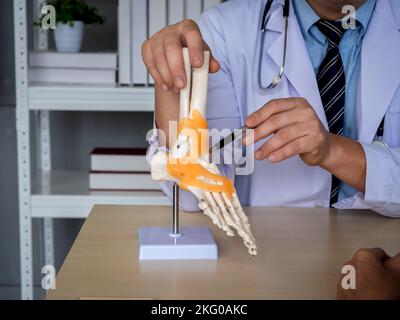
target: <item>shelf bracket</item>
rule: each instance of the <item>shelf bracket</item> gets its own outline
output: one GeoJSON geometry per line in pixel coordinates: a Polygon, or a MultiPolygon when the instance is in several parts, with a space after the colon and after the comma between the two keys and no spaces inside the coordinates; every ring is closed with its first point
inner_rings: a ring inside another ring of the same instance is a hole
{"type": "MultiPolygon", "coordinates": [[[[38,169],[42,183],[41,184],[41,194],[49,194],[50,190],[49,179],[51,167],[51,147],[50,124],[50,111],[42,110],[38,112],[37,123],[38,135],[37,139],[38,145],[38,169]]],[[[43,218],[42,224],[44,253],[44,264],[54,266],[54,247],[53,224],[53,219],[49,217],[47,218],[43,218]]]]}
{"type": "Polygon", "coordinates": [[[30,207],[31,182],[30,163],[30,145],[29,122],[28,97],[28,83],[27,70],[28,66],[27,55],[27,27],[26,0],[14,0],[14,24],[15,66],[16,88],[16,120],[17,142],[18,170],[19,212],[20,252],[21,293],[21,299],[33,299],[33,277],[32,272],[33,268],[32,259],[32,227],[30,207]]]}

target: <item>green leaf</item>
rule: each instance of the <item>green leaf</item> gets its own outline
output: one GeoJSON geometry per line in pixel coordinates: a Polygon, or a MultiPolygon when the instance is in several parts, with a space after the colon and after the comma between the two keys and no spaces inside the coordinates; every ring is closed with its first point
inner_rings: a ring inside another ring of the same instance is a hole
{"type": "MultiPolygon", "coordinates": [[[[86,0],[49,0],[46,4],[54,6],[56,13],[56,22],[59,22],[73,26],[73,21],[81,21],[87,25],[100,25],[105,23],[105,17],[101,15],[96,7],[87,5],[86,0]]],[[[38,21],[34,22],[34,25],[39,26],[41,25],[41,21],[44,16],[44,14],[38,21]]]]}

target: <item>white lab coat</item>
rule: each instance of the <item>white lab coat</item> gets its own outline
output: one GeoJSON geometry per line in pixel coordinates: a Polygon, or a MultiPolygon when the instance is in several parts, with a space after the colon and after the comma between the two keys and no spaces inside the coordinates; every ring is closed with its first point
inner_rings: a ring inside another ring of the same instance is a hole
{"type": "MultiPolygon", "coordinates": [[[[213,54],[221,65],[221,71],[210,76],[207,115],[210,128],[229,128],[233,129],[241,127],[246,117],[272,99],[290,97],[304,97],[313,107],[324,126],[328,127],[314,72],[292,4],[289,22],[287,59],[284,76],[281,82],[275,89],[264,92],[259,89],[257,79],[258,58],[260,43],[260,19],[264,6],[265,0],[231,0],[221,5],[207,10],[203,15],[200,22],[200,29],[213,54]]],[[[366,153],[367,165],[366,192],[357,194],[336,204],[337,208],[369,208],[387,216],[400,217],[400,0],[378,0],[375,11],[364,39],[361,58],[362,62],[357,104],[358,138],[366,153]],[[384,140],[391,148],[384,148],[371,144],[381,120],[386,113],[384,140]]],[[[252,206],[273,206],[328,207],[331,184],[331,174],[323,169],[307,165],[297,156],[277,164],[272,164],[267,161],[255,161],[255,172],[249,177],[236,177],[236,184],[242,203],[252,206]]],[[[263,83],[269,82],[277,72],[281,63],[284,38],[282,12],[280,5],[284,0],[275,0],[272,10],[265,41],[263,57],[263,83]]],[[[197,210],[196,200],[187,193],[182,197],[181,205],[188,210],[197,210]]],[[[225,166],[222,171],[233,177],[233,169],[225,166]]],[[[167,195],[171,193],[170,186],[162,186],[167,195]]],[[[259,147],[265,140],[255,145],[259,147]]]]}

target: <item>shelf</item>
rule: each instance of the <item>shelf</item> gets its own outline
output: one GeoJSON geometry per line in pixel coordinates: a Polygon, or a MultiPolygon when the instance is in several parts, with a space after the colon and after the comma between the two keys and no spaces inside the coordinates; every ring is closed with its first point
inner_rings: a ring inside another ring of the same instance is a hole
{"type": "Polygon", "coordinates": [[[28,87],[28,102],[30,110],[78,111],[117,111],[140,112],[150,112],[154,111],[154,87],[119,87],[107,85],[61,85],[37,83],[31,83],[28,87]]]}
{"type": "Polygon", "coordinates": [[[89,174],[85,171],[50,171],[52,172],[39,174],[33,182],[32,188],[31,203],[32,217],[78,218],[86,218],[90,212],[92,206],[96,204],[117,205],[168,205],[172,204],[162,191],[131,191],[127,192],[119,191],[112,192],[94,191],[89,191],[89,174]]]}

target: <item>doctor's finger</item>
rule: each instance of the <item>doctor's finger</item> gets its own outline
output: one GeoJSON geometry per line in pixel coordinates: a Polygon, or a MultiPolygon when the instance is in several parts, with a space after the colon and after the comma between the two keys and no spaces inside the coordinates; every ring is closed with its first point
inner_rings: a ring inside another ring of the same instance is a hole
{"type": "Polygon", "coordinates": [[[298,99],[292,98],[287,98],[283,99],[278,99],[270,101],[258,110],[253,113],[247,117],[245,121],[245,125],[250,128],[254,128],[256,127],[269,118],[274,114],[290,110],[294,108],[299,105],[298,99]]]}
{"type": "Polygon", "coordinates": [[[309,126],[305,123],[299,123],[281,129],[274,134],[271,139],[270,139],[260,147],[260,149],[256,151],[256,160],[262,160],[268,157],[272,153],[280,149],[291,142],[299,138],[306,136],[309,132],[309,126]]]}
{"type": "MultiPolygon", "coordinates": [[[[203,41],[202,50],[202,55],[204,59],[204,51],[208,51],[210,52],[209,71],[210,73],[214,73],[220,70],[220,66],[218,62],[214,57],[212,54],[212,52],[208,45],[203,41]]],[[[189,50],[189,56],[190,54],[190,48],[189,50]]],[[[204,60],[202,63],[203,64],[204,60]]]]}
{"type": "Polygon", "coordinates": [[[276,163],[290,158],[297,155],[311,151],[311,147],[314,140],[309,136],[305,136],[296,139],[290,142],[279,149],[271,153],[267,158],[271,162],[276,163]]]}
{"type": "MultiPolygon", "coordinates": [[[[269,136],[277,131],[294,124],[304,122],[308,120],[308,116],[304,109],[294,108],[287,111],[277,113],[270,116],[269,118],[254,129],[254,143],[260,140],[269,136]]],[[[251,141],[247,141],[246,137],[244,137],[244,144],[247,145],[251,141]]]]}
{"type": "Polygon", "coordinates": [[[218,71],[220,67],[218,61],[214,58],[210,49],[203,39],[199,28],[196,23],[188,19],[188,22],[183,25],[182,40],[183,44],[187,46],[189,53],[191,64],[194,68],[198,68],[202,66],[204,61],[204,51],[210,51],[210,63],[209,72],[213,73],[218,71]]]}
{"type": "Polygon", "coordinates": [[[220,66],[218,62],[214,57],[211,50],[207,44],[203,41],[205,50],[210,52],[210,56],[209,71],[210,73],[214,73],[220,70],[220,66]]]}
{"type": "Polygon", "coordinates": [[[186,77],[183,59],[182,46],[181,42],[177,38],[172,38],[164,41],[165,54],[168,62],[170,73],[171,71],[172,80],[176,88],[180,89],[186,86],[186,77]]]}
{"type": "Polygon", "coordinates": [[[358,250],[357,250],[353,257],[353,261],[363,262],[370,261],[374,261],[381,262],[386,260],[390,258],[390,256],[381,248],[371,248],[365,249],[367,248],[362,248],[358,250]]]}
{"type": "Polygon", "coordinates": [[[173,88],[174,87],[174,83],[172,80],[172,78],[167,59],[165,55],[165,52],[161,50],[156,50],[158,51],[153,52],[153,58],[157,69],[162,78],[163,82],[166,86],[168,90],[173,88]]]}
{"type": "Polygon", "coordinates": [[[158,70],[154,61],[151,49],[147,43],[145,43],[142,47],[142,57],[147,69],[154,80],[154,81],[158,87],[162,88],[164,91],[168,91],[168,88],[164,82],[162,77],[158,70]]]}
{"type": "Polygon", "coordinates": [[[182,41],[187,47],[189,51],[190,60],[193,67],[197,68],[202,66],[204,58],[203,53],[204,49],[202,36],[200,32],[199,28],[196,23],[191,20],[185,20],[182,25],[182,41]]]}

